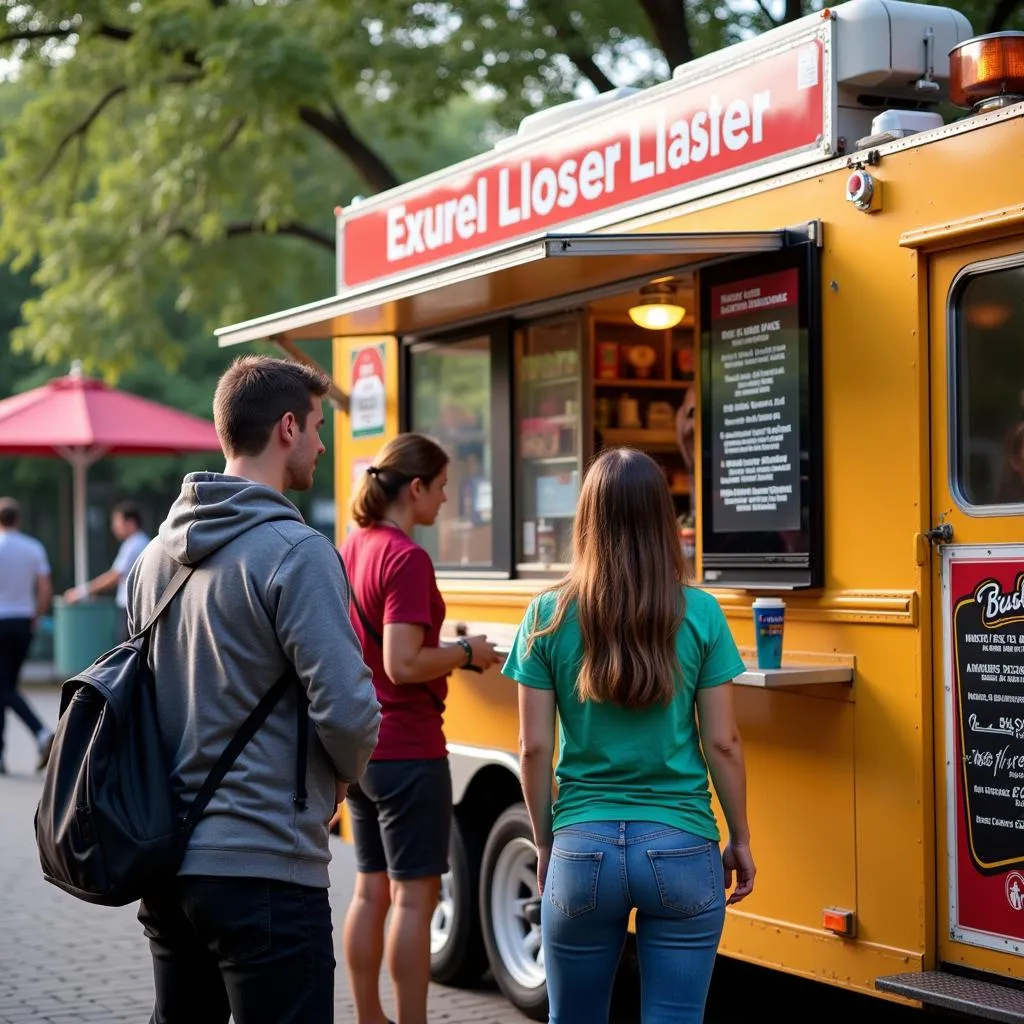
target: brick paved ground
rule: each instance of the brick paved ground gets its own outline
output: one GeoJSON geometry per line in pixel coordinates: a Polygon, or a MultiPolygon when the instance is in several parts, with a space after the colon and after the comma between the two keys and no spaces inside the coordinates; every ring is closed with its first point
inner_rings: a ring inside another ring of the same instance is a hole
{"type": "MultiPolygon", "coordinates": [[[[135,918],[135,908],[96,908],[72,898],[41,880],[31,823],[38,795],[39,777],[34,773],[35,749],[20,721],[9,715],[6,733],[8,774],[0,779],[0,1024],[100,1024],[141,1024],[148,1019],[152,1003],[152,984],[148,949],[135,918]]],[[[434,985],[431,994],[431,1020],[451,1024],[521,1024],[525,1020],[493,988],[469,992],[434,985]]],[[[353,871],[350,849],[335,839],[331,900],[339,918],[351,894],[353,871]]],[[[26,694],[47,721],[56,721],[57,701],[55,690],[26,686],[26,694]]],[[[337,978],[336,1021],[341,1024],[355,1020],[343,972],[337,978]]],[[[392,1008],[389,992],[385,991],[385,1009],[392,1008]]]]}
{"type": "MultiPolygon", "coordinates": [[[[149,954],[133,909],[97,908],[73,899],[41,880],[32,830],[32,820],[40,779],[34,772],[35,750],[21,723],[8,716],[8,777],[0,776],[0,1024],[142,1024],[150,1018],[152,991],[149,954]]],[[[706,1024],[748,1024],[765,1016],[781,1014],[791,1024],[829,1021],[880,1024],[919,1024],[920,1013],[721,958],[716,968],[705,1019],[706,1024]]],[[[434,985],[431,992],[431,1021],[437,1024],[525,1024],[526,1020],[491,987],[469,992],[434,985]]],[[[350,848],[335,839],[331,899],[339,919],[352,890],[353,866],[350,848]]],[[[638,993],[627,971],[617,990],[612,1012],[614,1024],[636,1024],[638,993]]],[[[58,704],[55,690],[30,685],[25,692],[47,721],[55,721],[58,704]]],[[[355,1021],[343,971],[337,976],[336,1023],[355,1021]]],[[[934,1024],[953,1019],[937,1015],[927,1018],[934,1024]]],[[[385,1010],[394,1010],[385,985],[385,1010]]]]}

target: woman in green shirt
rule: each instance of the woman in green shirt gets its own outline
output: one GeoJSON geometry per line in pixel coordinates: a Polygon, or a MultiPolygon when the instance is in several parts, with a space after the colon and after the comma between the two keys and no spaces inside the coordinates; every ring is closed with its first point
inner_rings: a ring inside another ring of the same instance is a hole
{"type": "Polygon", "coordinates": [[[734,716],[731,681],[744,667],[716,599],[688,585],[669,489],[656,462],[632,449],[612,449],[594,461],[583,484],[574,527],[572,568],[564,581],[531,602],[502,672],[518,682],[522,783],[536,841],[551,1024],[607,1022],[613,981],[633,908],[642,981],[643,1024],[701,1022],[727,903],[737,903],[752,892],[755,869],[749,846],[742,747],[734,716]],[[708,783],[709,770],[729,828],[729,841],[721,852],[708,783]],[[558,723],[557,799],[551,799],[556,712],[558,723]]]}

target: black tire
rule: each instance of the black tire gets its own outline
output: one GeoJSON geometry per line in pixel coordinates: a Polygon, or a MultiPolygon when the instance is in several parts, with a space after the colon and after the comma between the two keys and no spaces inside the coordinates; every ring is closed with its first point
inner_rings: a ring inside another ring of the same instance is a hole
{"type": "Polygon", "coordinates": [[[482,941],[479,910],[479,885],[481,850],[481,840],[471,824],[456,811],[452,823],[449,857],[450,867],[451,909],[447,932],[448,938],[442,947],[435,950],[435,936],[432,928],[431,978],[436,982],[455,987],[468,987],[477,983],[487,969],[487,956],[482,941]]]}
{"type": "MultiPolygon", "coordinates": [[[[481,864],[480,904],[483,938],[493,975],[503,994],[524,1015],[536,1021],[546,1021],[548,1017],[548,999],[545,979],[532,986],[523,983],[521,970],[506,962],[501,936],[527,935],[531,927],[523,916],[502,910],[508,904],[501,890],[495,893],[495,874],[504,853],[511,854],[517,850],[522,851],[522,840],[527,840],[532,848],[532,830],[525,806],[521,803],[511,806],[498,817],[487,839],[481,864]],[[506,913],[505,919],[498,921],[494,915],[506,913]]],[[[535,886],[531,893],[522,885],[517,898],[536,896],[535,886]]],[[[534,853],[531,867],[537,866],[534,853]]]]}

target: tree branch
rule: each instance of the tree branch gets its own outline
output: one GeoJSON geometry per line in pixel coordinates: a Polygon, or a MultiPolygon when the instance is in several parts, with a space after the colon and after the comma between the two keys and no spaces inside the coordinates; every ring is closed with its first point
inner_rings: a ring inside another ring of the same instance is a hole
{"type": "Polygon", "coordinates": [[[985,33],[995,32],[1001,30],[1019,5],[1020,0],[998,0],[991,13],[985,27],[985,33]]]}
{"type": "Polygon", "coordinates": [[[756,0],[759,8],[769,21],[772,26],[778,26],[780,23],[769,8],[764,0],[756,0]]]}
{"type": "MultiPolygon", "coordinates": [[[[333,145],[349,160],[364,179],[376,191],[383,191],[400,184],[400,179],[377,152],[357,134],[340,108],[332,104],[332,116],[316,108],[304,106],[297,111],[300,121],[315,131],[333,145]]],[[[58,26],[45,30],[25,30],[0,37],[0,44],[22,38],[56,38],[85,33],[85,27],[58,26]]],[[[106,105],[119,93],[103,97],[87,120],[64,139],[40,180],[52,171],[61,153],[71,139],[84,133],[106,105]]],[[[130,42],[134,34],[131,30],[101,22],[96,29],[96,35],[120,42],[130,42]]],[[[188,66],[201,70],[202,63],[195,49],[181,52],[181,58],[188,66]]],[[[220,0],[210,0],[214,6],[220,6],[220,0]]],[[[118,88],[120,93],[125,90],[123,86],[118,88]]]]}
{"type": "MultiPolygon", "coordinates": [[[[302,238],[330,251],[335,252],[335,238],[319,230],[301,222],[293,221],[286,221],[271,229],[265,222],[238,222],[227,225],[225,232],[225,238],[232,238],[256,235],[287,235],[302,238]]],[[[177,236],[189,241],[195,241],[195,234],[188,228],[181,226],[167,231],[167,237],[177,236]]]]}
{"type": "MultiPolygon", "coordinates": [[[[54,170],[67,146],[75,139],[83,140],[88,131],[104,110],[115,98],[127,92],[128,85],[120,84],[110,88],[99,100],[80,123],[70,130],[61,140],[46,166],[37,179],[36,184],[40,184],[54,170]]],[[[188,84],[201,77],[193,74],[171,74],[163,80],[168,84],[188,84]]]]}
{"type": "Polygon", "coordinates": [[[644,11],[652,27],[658,45],[664,54],[671,68],[675,68],[692,60],[695,56],[691,44],[686,12],[682,0],[639,0],[640,5],[644,11]]]}
{"type": "Polygon", "coordinates": [[[66,147],[77,138],[83,138],[93,124],[110,102],[127,91],[127,85],[121,84],[109,89],[92,108],[81,122],[69,131],[61,140],[46,166],[37,179],[37,185],[44,181],[57,165],[66,147]]]}
{"type": "Polygon", "coordinates": [[[103,37],[122,42],[126,42],[132,39],[134,34],[131,30],[126,29],[104,23],[101,23],[97,29],[97,34],[103,37]]]}
{"type": "Polygon", "coordinates": [[[243,114],[236,118],[226,134],[217,147],[217,153],[223,153],[231,147],[241,132],[247,120],[247,115],[243,114]]]}
{"type": "Polygon", "coordinates": [[[587,41],[573,23],[562,4],[562,0],[554,0],[553,4],[545,0],[534,3],[533,7],[553,28],[562,44],[564,54],[595,87],[599,93],[614,89],[615,85],[605,74],[594,60],[587,41]]]}
{"type": "Polygon", "coordinates": [[[332,103],[332,116],[320,110],[306,106],[299,107],[298,114],[300,121],[322,136],[348,158],[367,183],[376,191],[384,191],[400,184],[400,180],[385,162],[355,131],[340,109],[332,103]]]}
{"type": "Polygon", "coordinates": [[[0,46],[13,42],[65,38],[79,31],[76,27],[57,26],[43,29],[18,29],[0,36],[0,46]]]}
{"type": "Polygon", "coordinates": [[[801,0],[786,0],[785,5],[785,10],[783,23],[788,24],[799,19],[803,16],[802,4],[801,0]]]}

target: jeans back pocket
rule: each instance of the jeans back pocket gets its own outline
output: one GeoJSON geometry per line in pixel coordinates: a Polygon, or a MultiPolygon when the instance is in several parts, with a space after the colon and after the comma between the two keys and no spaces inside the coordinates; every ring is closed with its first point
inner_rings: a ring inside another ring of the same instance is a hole
{"type": "Polygon", "coordinates": [[[602,851],[588,852],[577,852],[552,849],[545,890],[554,906],[567,918],[575,918],[591,911],[596,907],[598,881],[603,855],[602,851]]]}
{"type": "Polygon", "coordinates": [[[702,845],[676,850],[647,850],[663,907],[687,916],[695,916],[708,908],[719,894],[712,859],[713,844],[709,842],[702,845]]]}

